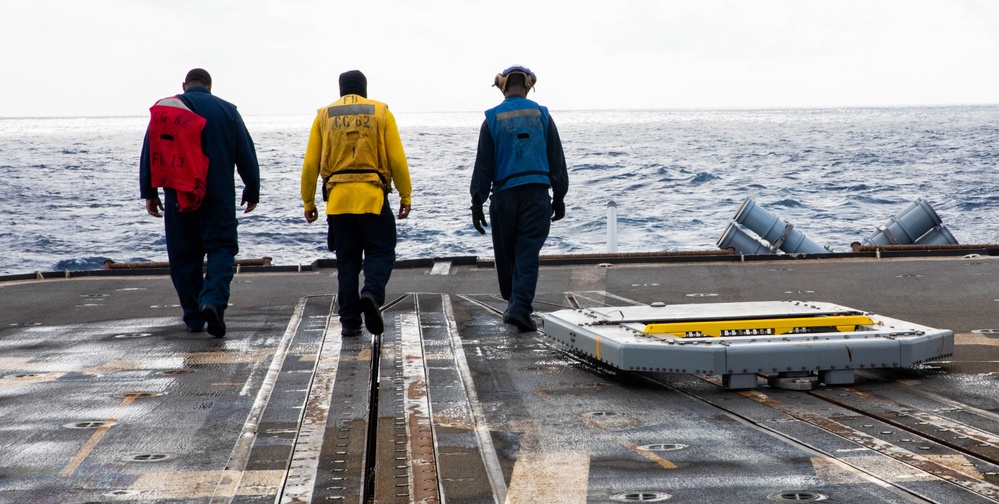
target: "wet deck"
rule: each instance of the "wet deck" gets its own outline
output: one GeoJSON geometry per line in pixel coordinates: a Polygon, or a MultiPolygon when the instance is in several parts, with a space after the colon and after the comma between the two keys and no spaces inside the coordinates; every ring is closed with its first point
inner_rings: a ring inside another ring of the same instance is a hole
{"type": "Polygon", "coordinates": [[[130,502],[447,502],[451,503],[713,502],[999,502],[999,402],[997,396],[999,258],[953,257],[647,262],[607,261],[543,266],[536,310],[662,302],[666,304],[808,299],[836,303],[955,332],[955,356],[920,367],[856,371],[856,384],[804,392],[770,388],[761,376],[759,388],[740,392],[723,388],[719,377],[616,371],[572,354],[541,334],[523,334],[502,323],[493,270],[473,261],[423,263],[396,270],[390,283],[384,337],[342,339],[332,309],[336,270],[242,272],[235,277],[226,339],[184,332],[170,280],[159,273],[0,281],[0,503],[130,502]]]}

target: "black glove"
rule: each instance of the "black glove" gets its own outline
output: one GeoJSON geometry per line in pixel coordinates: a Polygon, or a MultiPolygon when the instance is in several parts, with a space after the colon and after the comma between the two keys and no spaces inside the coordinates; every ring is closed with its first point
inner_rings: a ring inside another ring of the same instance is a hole
{"type": "Polygon", "coordinates": [[[483,211],[482,205],[472,205],[471,208],[473,225],[477,231],[481,234],[485,234],[484,226],[488,226],[483,211]]]}
{"type": "Polygon", "coordinates": [[[564,201],[553,201],[552,205],[553,211],[552,219],[552,223],[561,219],[565,216],[565,206],[564,201]]]}

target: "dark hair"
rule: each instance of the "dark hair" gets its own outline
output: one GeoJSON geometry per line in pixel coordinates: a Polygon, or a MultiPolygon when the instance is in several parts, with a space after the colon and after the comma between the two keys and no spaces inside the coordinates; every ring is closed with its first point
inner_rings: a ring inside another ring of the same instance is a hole
{"type": "Polygon", "coordinates": [[[211,75],[205,70],[200,68],[196,68],[189,71],[186,76],[184,84],[195,82],[199,82],[209,87],[212,83],[211,75]]]}

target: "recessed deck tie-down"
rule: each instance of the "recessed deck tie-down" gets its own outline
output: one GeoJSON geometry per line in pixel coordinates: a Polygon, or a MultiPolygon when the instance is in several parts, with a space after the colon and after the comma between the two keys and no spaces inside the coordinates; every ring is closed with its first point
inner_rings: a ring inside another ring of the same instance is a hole
{"type": "Polygon", "coordinates": [[[626,306],[564,310],[542,314],[544,333],[577,352],[621,370],[653,372],[678,372],[721,376],[724,386],[734,389],[755,388],[758,375],[766,376],[771,385],[785,388],[810,389],[818,383],[837,385],[853,383],[855,369],[888,368],[910,366],[952,355],[954,347],[953,331],[937,329],[829,303],[792,301],[761,302],[626,306]]]}

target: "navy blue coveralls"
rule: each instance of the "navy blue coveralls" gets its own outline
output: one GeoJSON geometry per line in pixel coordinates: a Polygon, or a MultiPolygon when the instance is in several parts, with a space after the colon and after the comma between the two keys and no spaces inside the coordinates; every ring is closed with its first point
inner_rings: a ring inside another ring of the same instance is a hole
{"type": "Polygon", "coordinates": [[[533,301],[539,274],[539,254],[550,231],[553,201],[563,202],[568,189],[568,175],[563,149],[557,129],[546,108],[521,96],[510,96],[500,105],[486,112],[487,118],[481,126],[474,169],[470,189],[473,205],[480,205],[489,197],[494,256],[501,295],[508,303],[507,313],[529,316],[533,311],[533,301]]]}
{"type": "MultiPolygon", "coordinates": [[[[259,203],[260,181],[259,167],[252,140],[235,105],[213,96],[206,87],[192,86],[179,96],[190,109],[207,121],[202,134],[202,149],[209,160],[204,202],[199,209],[180,213],[176,191],[164,188],[164,223],[171,278],[180,300],[185,322],[189,328],[200,328],[204,324],[200,312],[203,305],[214,305],[221,316],[228,304],[238,246],[234,173],[235,166],[244,185],[242,199],[251,204],[259,203]],[[203,264],[207,254],[207,268],[203,273],[203,264]]],[[[139,177],[141,197],[147,199],[157,197],[157,189],[150,186],[149,140],[147,131],[142,148],[139,177]]]]}

